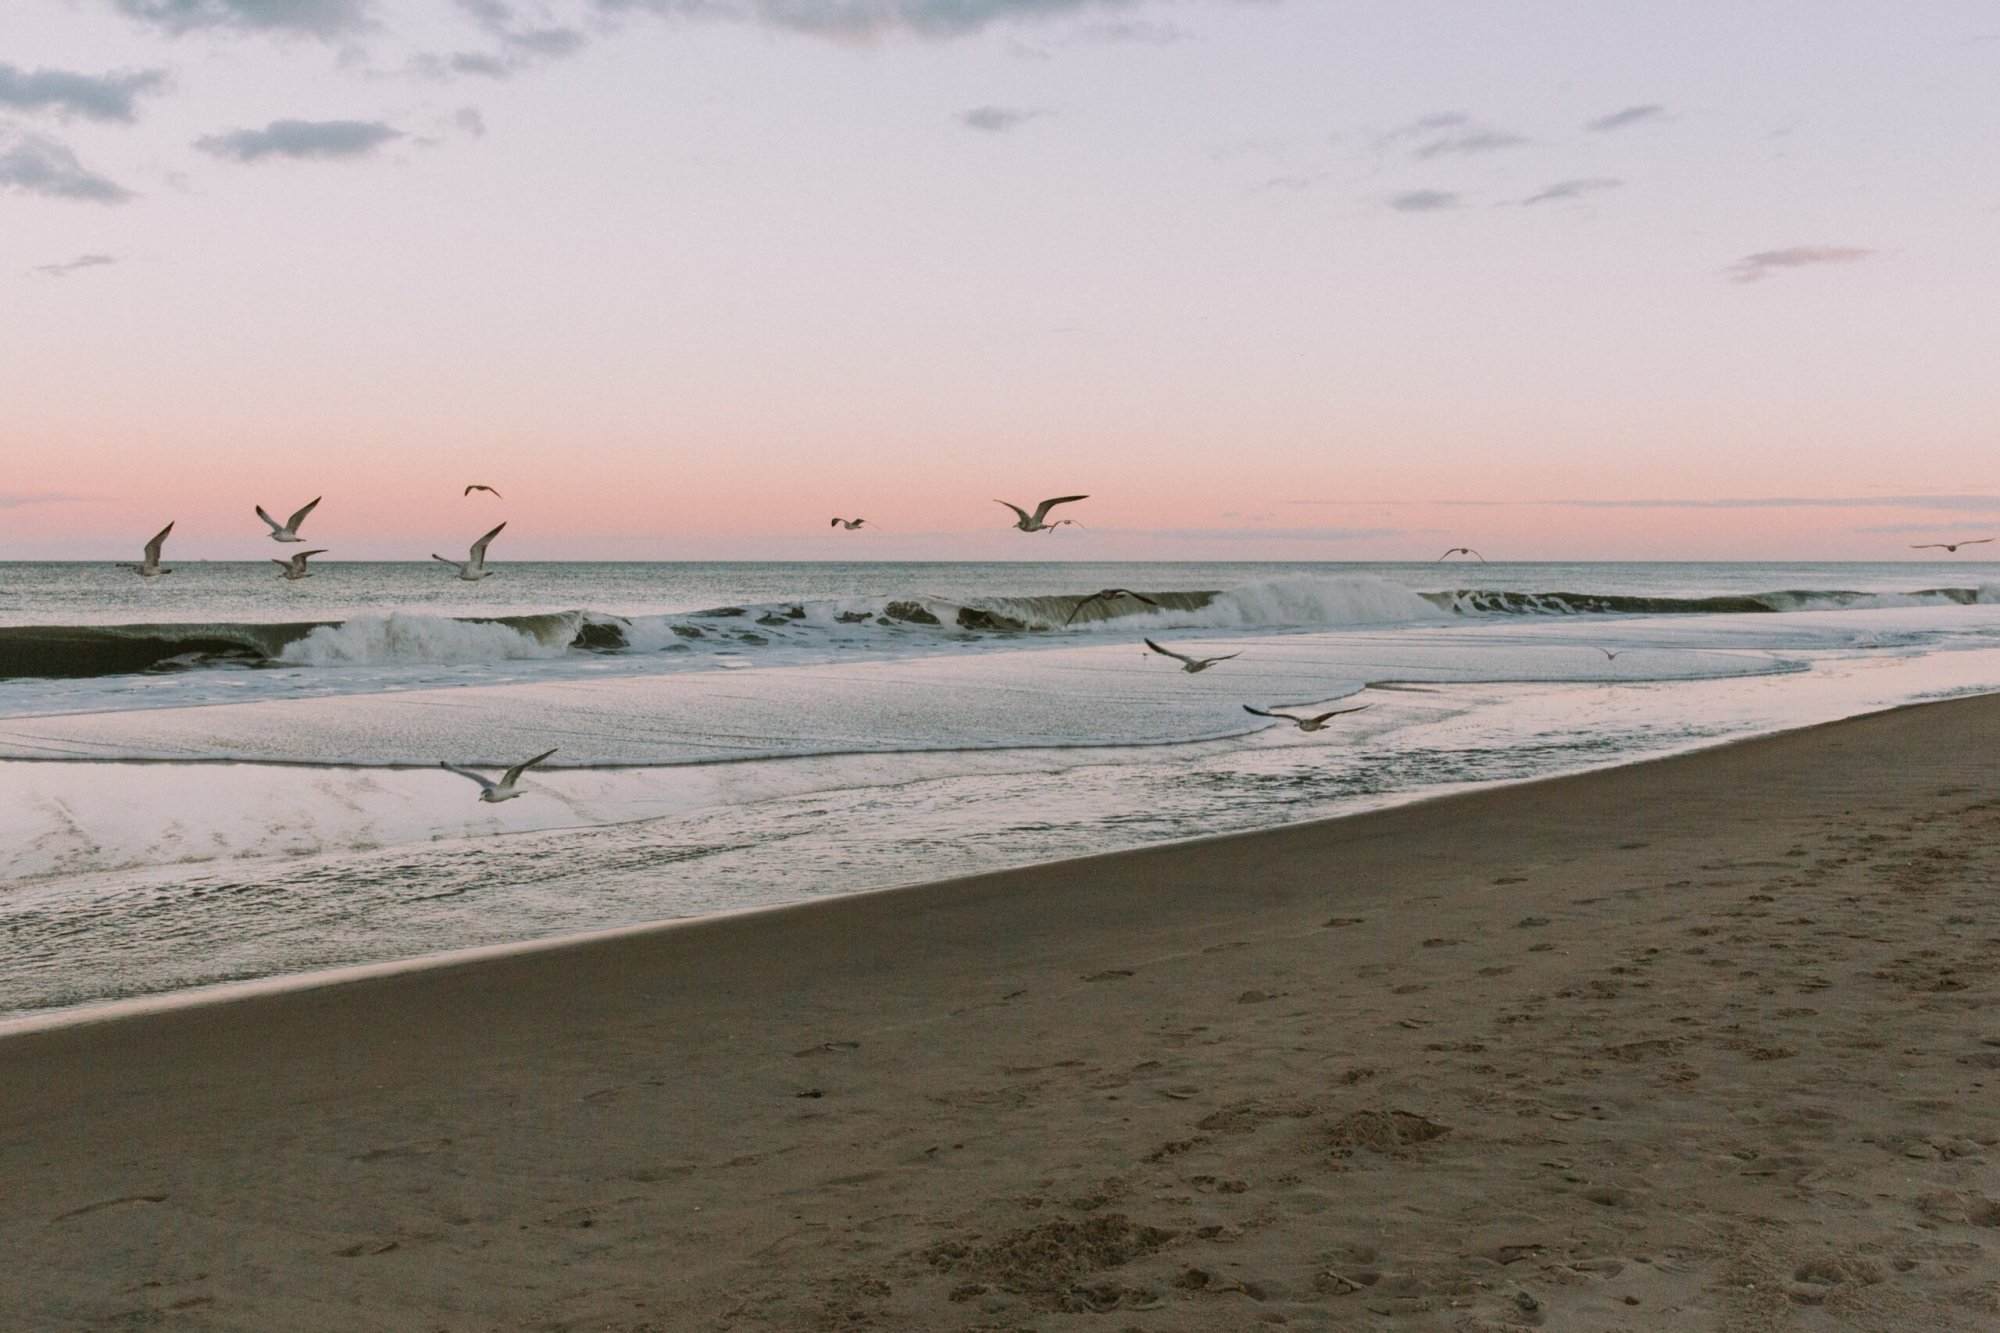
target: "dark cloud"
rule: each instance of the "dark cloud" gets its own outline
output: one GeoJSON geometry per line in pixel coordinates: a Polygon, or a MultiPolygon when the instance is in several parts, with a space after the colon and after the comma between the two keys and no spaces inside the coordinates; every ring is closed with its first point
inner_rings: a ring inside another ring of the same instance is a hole
{"type": "Polygon", "coordinates": [[[219,29],[331,37],[360,29],[366,24],[369,0],[111,0],[117,9],[131,17],[175,34],[204,29],[219,29]]]}
{"type": "Polygon", "coordinates": [[[134,197],[133,193],[112,181],[85,168],[70,148],[58,141],[39,134],[0,126],[0,188],[51,197],[105,203],[121,203],[134,197]]]}
{"type": "Polygon", "coordinates": [[[1667,114],[1666,108],[1657,104],[1642,104],[1628,107],[1591,120],[1585,123],[1584,129],[1594,132],[1609,132],[1664,118],[1667,114]]]}
{"type": "Polygon", "coordinates": [[[727,18],[839,39],[862,40],[904,34],[930,38],[946,38],[968,34],[1005,21],[1066,16],[1131,7],[1135,0],[594,0],[598,9],[607,13],[648,12],[671,18],[727,18]]]}
{"type": "Polygon", "coordinates": [[[211,154],[241,162],[250,162],[273,156],[296,158],[351,158],[365,155],[403,134],[385,123],[349,120],[313,121],[289,119],[273,121],[263,129],[243,129],[197,139],[195,147],[211,154]]]}
{"type": "Polygon", "coordinates": [[[1390,208],[1403,212],[1423,212],[1448,210],[1458,206],[1461,198],[1457,193],[1430,189],[1421,189],[1401,193],[1390,197],[1388,203],[1390,208]]]}
{"type": "Polygon", "coordinates": [[[1443,156],[1478,154],[1526,144],[1531,141],[1526,137],[1502,131],[1488,130],[1468,130],[1464,132],[1439,137],[1421,145],[1414,152],[1415,158],[1427,160],[1443,156]]]}
{"type": "Polygon", "coordinates": [[[77,256],[71,260],[37,266],[33,272],[53,277],[61,277],[82,269],[111,265],[118,262],[115,256],[98,253],[91,253],[77,256]]]}
{"type": "Polygon", "coordinates": [[[127,71],[95,76],[50,69],[27,70],[0,61],[0,107],[22,111],[48,111],[106,121],[132,122],[135,118],[135,100],[140,94],[161,90],[167,83],[166,71],[157,69],[127,71]]]}
{"type": "Polygon", "coordinates": [[[1046,114],[1043,110],[1027,108],[1008,108],[990,105],[972,108],[962,112],[957,117],[962,124],[972,129],[990,133],[1002,133],[1013,129],[1025,122],[1046,114]]]}
{"type": "Polygon", "coordinates": [[[1624,181],[1614,178],[1579,178],[1556,182],[1520,201],[1524,206],[1578,198],[1588,194],[1621,187],[1624,181]]]}
{"type": "Polygon", "coordinates": [[[1746,256],[1726,268],[1723,273],[1736,283],[1750,283],[1760,281],[1778,271],[1794,268],[1856,262],[1873,256],[1876,252],[1866,248],[1834,246],[1800,246],[1754,253],[1746,256]]]}

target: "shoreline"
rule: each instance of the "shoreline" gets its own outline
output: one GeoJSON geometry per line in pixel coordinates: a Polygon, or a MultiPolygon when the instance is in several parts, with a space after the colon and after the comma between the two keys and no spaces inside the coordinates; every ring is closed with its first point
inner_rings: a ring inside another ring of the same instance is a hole
{"type": "MultiPolygon", "coordinates": [[[[594,928],[518,940],[466,946],[405,957],[365,961],[88,1002],[0,1014],[0,1044],[15,1035],[144,1016],[156,1013],[353,983],[413,971],[471,965],[516,954],[561,949],[636,934],[677,929],[747,915],[817,908],[849,898],[923,891],[989,875],[1084,865],[1095,860],[1245,838],[1367,816],[1482,792],[1585,777],[1832,726],[1866,717],[1925,707],[1951,699],[1896,704],[1832,720],[1720,739],[1704,739],[1653,753],[1535,777],[1466,783],[1407,795],[1390,795],[1356,809],[1288,823],[1161,841],[955,876],[856,890],[826,898],[808,898],[594,928]]],[[[117,759],[0,759],[0,763],[219,764],[247,767],[394,768],[429,774],[431,765],[329,765],[296,761],[117,759]]],[[[662,816],[646,815],[612,823],[498,831],[492,837],[534,836],[571,829],[576,832],[644,823],[662,816]]],[[[616,771],[658,768],[700,768],[769,760],[712,760],[680,765],[585,765],[562,771],[616,771]]],[[[1171,742],[1202,753],[1219,741],[1171,742]]],[[[2000,696],[1999,689],[1955,698],[2000,696]]],[[[1010,750],[992,752],[1011,756],[1035,750],[1010,750]]],[[[828,756],[796,756],[810,761],[828,756]]]]}
{"type": "Polygon", "coordinates": [[[21,1261],[0,1286],[0,1324],[61,1329],[118,1319],[197,1329],[872,1329],[1579,1328],[1990,1327],[2000,1302],[2000,1139],[1986,1107],[1999,1074],[2000,834],[2000,696],[1898,708],[1600,770],[1479,789],[1351,816],[629,931],[617,937],[133,1017],[19,1033],[0,1041],[0,1236],[21,1261]]]}

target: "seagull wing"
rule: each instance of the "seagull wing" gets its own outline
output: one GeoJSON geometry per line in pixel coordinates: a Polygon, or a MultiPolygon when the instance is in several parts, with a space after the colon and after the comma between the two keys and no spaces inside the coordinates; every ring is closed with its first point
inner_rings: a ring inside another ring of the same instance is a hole
{"type": "Polygon", "coordinates": [[[1202,659],[1203,666],[1211,666],[1222,661],[1230,660],[1242,654],[1239,652],[1210,658],[1202,659]]]}
{"type": "Polygon", "coordinates": [[[270,557],[271,563],[277,563],[282,567],[289,568],[293,566],[296,557],[290,559],[270,557]]]}
{"type": "Polygon", "coordinates": [[[1092,594],[1081,598],[1074,604],[1064,623],[1066,627],[1072,623],[1083,607],[1101,599],[1104,594],[1092,594]]]}
{"type": "Polygon", "coordinates": [[[175,523],[171,522],[146,544],[144,550],[146,562],[156,564],[160,558],[164,541],[173,528],[175,523]]]}
{"type": "Polygon", "coordinates": [[[483,565],[488,544],[505,528],[506,522],[502,522],[475,542],[470,549],[471,562],[476,566],[483,565]]]}
{"type": "Polygon", "coordinates": [[[508,769],[502,781],[502,785],[511,786],[515,783],[524,771],[540,763],[555,753],[559,747],[555,747],[508,769]]]}
{"type": "Polygon", "coordinates": [[[437,554],[433,553],[431,559],[453,566],[455,568],[463,568],[462,563],[437,554]]]}
{"type": "Polygon", "coordinates": [[[1029,523],[1033,521],[1027,511],[1018,506],[1006,501],[996,499],[995,503],[1000,503],[1017,514],[1022,523],[1029,523]]]}
{"type": "Polygon", "coordinates": [[[1157,653],[1186,663],[1194,661],[1192,657],[1161,646],[1147,637],[1142,640],[1148,648],[1157,653]]]}
{"type": "Polygon", "coordinates": [[[1441,555],[1437,560],[1441,561],[1448,558],[1452,555],[1458,553],[1461,548],[1451,548],[1441,555]]]}
{"type": "Polygon", "coordinates": [[[1283,712],[1262,710],[1245,704],[1244,709],[1247,713],[1263,717],[1276,718],[1297,722],[1301,720],[1298,715],[1283,712]]]}
{"type": "Polygon", "coordinates": [[[1994,539],[1969,539],[1960,543],[1960,545],[1981,544],[1991,543],[1994,539]]]}
{"type": "Polygon", "coordinates": [[[287,522],[286,527],[295,533],[302,522],[316,507],[323,497],[316,497],[313,501],[308,503],[292,514],[287,522]]]}
{"type": "Polygon", "coordinates": [[[1148,606],[1158,607],[1159,603],[1156,600],[1139,593],[1125,590],[1126,595],[1148,606]]]}
{"type": "Polygon", "coordinates": [[[484,775],[468,769],[456,766],[444,761],[440,761],[440,767],[446,770],[476,782],[485,790],[490,791],[495,789],[498,784],[484,775]]]}
{"type": "Polygon", "coordinates": [[[255,509],[256,515],[269,526],[273,533],[283,531],[282,526],[265,511],[259,504],[255,509]]]}
{"type": "Polygon", "coordinates": [[[1062,504],[1090,498],[1086,495],[1075,495],[1047,499],[1043,500],[1038,506],[1033,516],[1034,521],[1038,523],[1042,521],[1053,507],[1062,504]]]}
{"type": "Polygon", "coordinates": [[[1909,549],[1949,549],[1943,544],[1913,544],[1909,549]]]}
{"type": "Polygon", "coordinates": [[[1354,707],[1333,710],[1313,717],[1309,720],[1314,724],[1321,724],[1332,718],[1337,716],[1366,710],[1370,705],[1365,704],[1354,707]]]}
{"type": "Polygon", "coordinates": [[[1479,552],[1471,548],[1464,548],[1467,554],[1472,555],[1482,563],[1487,563],[1486,558],[1479,552]]]}
{"type": "Polygon", "coordinates": [[[830,527],[838,527],[842,523],[842,519],[838,517],[834,517],[830,522],[830,527]]]}

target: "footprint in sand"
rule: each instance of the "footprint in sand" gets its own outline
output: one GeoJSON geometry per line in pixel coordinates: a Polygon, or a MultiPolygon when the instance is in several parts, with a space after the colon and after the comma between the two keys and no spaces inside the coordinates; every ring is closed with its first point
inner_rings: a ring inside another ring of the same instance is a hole
{"type": "Polygon", "coordinates": [[[132,1203],[147,1203],[156,1204],[165,1202],[169,1196],[163,1194],[126,1196],[92,1203],[59,1215],[49,1220],[53,1223],[81,1216],[111,1207],[132,1203]]]}

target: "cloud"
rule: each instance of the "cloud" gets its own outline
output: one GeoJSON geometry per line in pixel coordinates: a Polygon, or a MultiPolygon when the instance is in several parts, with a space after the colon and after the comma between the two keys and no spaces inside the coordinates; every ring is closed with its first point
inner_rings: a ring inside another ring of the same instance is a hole
{"type": "Polygon", "coordinates": [[[83,167],[73,151],[58,141],[39,134],[0,126],[0,188],[50,197],[116,204],[135,197],[133,192],[83,167]]]}
{"type": "Polygon", "coordinates": [[[1737,283],[1757,282],[1780,270],[1819,265],[1857,262],[1872,256],[1877,252],[1866,248],[1834,246],[1799,246],[1750,254],[1724,269],[1724,274],[1737,283]]]}
{"type": "Polygon", "coordinates": [[[34,272],[53,277],[61,277],[78,270],[94,267],[111,265],[118,262],[115,256],[98,253],[88,253],[67,261],[36,266],[34,272]]]}
{"type": "Polygon", "coordinates": [[[166,71],[158,69],[137,70],[94,76],[52,69],[27,70],[0,61],[0,108],[28,111],[53,110],[60,114],[80,116],[94,120],[129,122],[135,120],[135,100],[139,94],[161,90],[167,83],[166,71]]]}
{"type": "Polygon", "coordinates": [[[91,497],[61,493],[38,493],[0,492],[0,509],[10,509],[42,504],[89,502],[91,497]]]}
{"type": "Polygon", "coordinates": [[[1173,45],[1191,39],[1192,33],[1173,24],[1140,20],[1096,23],[1083,28],[1080,35],[1086,40],[1110,44],[1125,43],[1159,46],[1173,45]]]}
{"type": "Polygon", "coordinates": [[[1056,17],[1129,7],[1135,0],[594,0],[599,10],[614,14],[641,10],[670,18],[721,18],[752,22],[803,33],[851,41],[902,35],[939,39],[968,35],[1000,22],[1056,17]]]}
{"type": "Polygon", "coordinates": [[[328,38],[362,28],[366,24],[368,0],[113,0],[115,7],[126,15],[176,35],[205,28],[281,34],[302,34],[328,38]]]}
{"type": "Polygon", "coordinates": [[[1594,132],[1610,132],[1636,125],[1665,118],[1667,114],[1666,107],[1656,104],[1644,104],[1627,107],[1585,122],[1584,129],[1594,132]]]}
{"type": "Polygon", "coordinates": [[[1430,189],[1421,189],[1401,193],[1393,196],[1388,201],[1389,207],[1402,212],[1418,212],[1441,211],[1456,208],[1461,200],[1457,193],[1430,189]]]}
{"type": "Polygon", "coordinates": [[[957,119],[968,128],[990,133],[1001,133],[1009,131],[1028,121],[1047,114],[1045,110],[1028,108],[1008,108],[988,105],[972,108],[958,114],[957,119]]]}
{"type": "Polygon", "coordinates": [[[1472,123],[1469,114],[1459,111],[1448,111],[1427,114],[1377,137],[1377,145],[1385,145],[1410,138],[1433,134],[1439,131],[1468,126],[1472,123]]]}
{"type": "Polygon", "coordinates": [[[1428,160],[1443,156],[1478,154],[1526,144],[1532,141],[1523,136],[1497,130],[1469,130],[1462,133],[1448,135],[1433,140],[1418,147],[1413,155],[1420,160],[1428,160]]]}
{"type": "Polygon", "coordinates": [[[1555,182],[1521,201],[1522,205],[1532,205],[1546,202],[1573,199],[1589,194],[1620,187],[1625,183],[1616,178],[1579,178],[1555,182]]]}
{"type": "Polygon", "coordinates": [[[289,119],[273,121],[263,129],[244,129],[203,137],[195,142],[195,147],[216,156],[247,163],[270,156],[297,158],[350,158],[365,155],[386,143],[403,136],[401,132],[381,122],[341,120],[319,122],[289,119]]]}
{"type": "Polygon", "coordinates": [[[483,116],[477,108],[466,106],[454,113],[453,122],[463,132],[472,137],[479,138],[485,137],[487,129],[483,116]]]}
{"type": "Polygon", "coordinates": [[[510,49],[523,55],[556,58],[574,53],[586,43],[585,34],[578,28],[559,25],[525,26],[519,22],[516,7],[508,0],[458,0],[458,5],[480,26],[510,49]]]}

